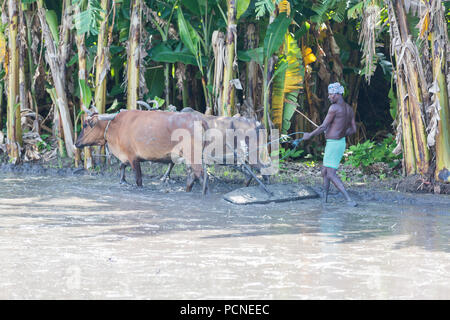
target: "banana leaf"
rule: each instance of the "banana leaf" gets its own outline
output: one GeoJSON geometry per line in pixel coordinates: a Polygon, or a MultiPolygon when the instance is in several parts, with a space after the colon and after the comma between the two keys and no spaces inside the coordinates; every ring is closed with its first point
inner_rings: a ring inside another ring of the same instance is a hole
{"type": "Polygon", "coordinates": [[[286,134],[290,127],[291,123],[290,121],[295,111],[296,107],[295,103],[297,99],[298,93],[302,86],[304,71],[300,64],[301,50],[297,45],[295,40],[290,33],[286,33],[283,38],[285,42],[284,43],[281,55],[275,71],[278,75],[274,79],[273,85],[272,102],[271,115],[274,125],[280,130],[282,134],[286,134]],[[288,101],[292,101],[293,103],[289,103],[288,101]]]}
{"type": "Polygon", "coordinates": [[[196,58],[199,53],[199,43],[200,39],[199,36],[195,30],[190,24],[184,17],[183,13],[179,7],[177,12],[178,18],[178,25],[180,37],[183,43],[196,58]]]}
{"type": "Polygon", "coordinates": [[[79,79],[80,92],[81,92],[82,97],[82,101],[83,105],[89,108],[92,98],[92,93],[90,88],[84,79],[79,79]]]}
{"type": "Polygon", "coordinates": [[[201,14],[199,15],[203,15],[205,11],[205,1],[203,0],[181,0],[180,3],[192,13],[196,15],[201,14]]]}
{"type": "Polygon", "coordinates": [[[292,20],[284,13],[280,13],[269,26],[264,40],[264,54],[265,58],[271,57],[275,52],[279,50],[284,41],[284,37],[292,20]]]}
{"type": "Polygon", "coordinates": [[[55,11],[51,10],[47,10],[46,13],[46,19],[48,24],[54,41],[57,43],[59,42],[58,19],[55,11]]]}
{"type": "Polygon", "coordinates": [[[249,5],[251,1],[249,0],[237,0],[236,7],[236,11],[237,11],[236,15],[236,19],[239,19],[244,12],[245,14],[245,12],[249,6],[249,5]]]}
{"type": "Polygon", "coordinates": [[[263,65],[264,62],[263,49],[261,46],[260,48],[252,49],[245,51],[238,51],[238,60],[245,62],[249,62],[254,61],[258,63],[259,65],[263,65]]]}
{"type": "Polygon", "coordinates": [[[182,50],[172,50],[169,46],[164,43],[160,43],[151,49],[150,53],[151,59],[158,62],[173,63],[179,62],[183,63],[197,66],[197,61],[195,57],[186,47],[182,50]]]}

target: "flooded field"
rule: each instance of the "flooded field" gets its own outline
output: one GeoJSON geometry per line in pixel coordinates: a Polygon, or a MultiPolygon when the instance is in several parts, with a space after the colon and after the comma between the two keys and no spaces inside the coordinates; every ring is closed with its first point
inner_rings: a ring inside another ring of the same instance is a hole
{"type": "Polygon", "coordinates": [[[242,206],[231,204],[222,199],[225,189],[215,188],[209,196],[202,197],[198,183],[192,193],[185,193],[182,181],[166,184],[144,176],[144,188],[119,185],[117,177],[95,176],[46,176],[0,173],[0,299],[450,299],[450,198],[442,195],[439,202],[409,203],[380,199],[360,201],[357,208],[346,207],[341,197],[335,196],[330,204],[323,205],[320,199],[242,206]]]}

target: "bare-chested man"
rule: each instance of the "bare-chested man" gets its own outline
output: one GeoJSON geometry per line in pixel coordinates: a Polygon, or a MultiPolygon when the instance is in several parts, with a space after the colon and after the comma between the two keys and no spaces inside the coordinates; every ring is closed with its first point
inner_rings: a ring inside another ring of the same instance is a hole
{"type": "Polygon", "coordinates": [[[346,198],[348,205],[353,206],[358,205],[349,196],[341,180],[336,173],[341,159],[346,148],[346,141],[345,137],[355,133],[356,127],[354,113],[351,107],[344,101],[343,96],[344,90],[343,86],[338,83],[333,83],[328,86],[328,98],[332,104],[323,123],[311,133],[305,133],[302,140],[307,140],[314,136],[325,132],[325,136],[327,140],[324,154],[322,173],[324,184],[324,190],[323,201],[327,202],[330,180],[336,187],[346,198]]]}

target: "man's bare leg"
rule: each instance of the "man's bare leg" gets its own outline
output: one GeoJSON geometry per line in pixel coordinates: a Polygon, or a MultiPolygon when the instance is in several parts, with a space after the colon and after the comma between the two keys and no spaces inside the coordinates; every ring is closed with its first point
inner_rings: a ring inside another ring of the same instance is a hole
{"type": "Polygon", "coordinates": [[[327,200],[330,184],[330,180],[328,177],[327,172],[327,168],[325,167],[323,167],[321,173],[322,173],[323,181],[323,187],[324,189],[323,194],[323,198],[322,200],[325,204],[327,201],[327,200]]]}
{"type": "Polygon", "coordinates": [[[340,192],[343,194],[346,199],[349,206],[357,206],[357,203],[352,200],[345,189],[345,188],[341,180],[337,175],[336,173],[336,169],[327,167],[326,170],[327,176],[340,192]]]}

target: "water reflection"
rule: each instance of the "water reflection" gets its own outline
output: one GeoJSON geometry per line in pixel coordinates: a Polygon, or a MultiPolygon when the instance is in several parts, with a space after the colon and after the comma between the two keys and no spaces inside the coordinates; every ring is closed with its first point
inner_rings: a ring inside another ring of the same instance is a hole
{"type": "Polygon", "coordinates": [[[13,215],[47,219],[47,226],[59,225],[70,226],[91,225],[159,225],[159,230],[134,227],[110,231],[130,236],[152,236],[163,233],[191,230],[215,229],[224,231],[219,234],[205,236],[211,238],[244,237],[289,234],[315,234],[326,237],[328,242],[347,243],[398,235],[408,235],[407,239],[396,243],[394,248],[399,249],[411,246],[418,246],[428,250],[437,250],[450,251],[450,214],[445,212],[445,208],[424,206],[398,205],[382,202],[368,202],[354,208],[347,207],[338,201],[324,205],[318,199],[261,205],[241,206],[227,203],[222,200],[220,192],[214,193],[205,198],[198,195],[198,189],[191,193],[184,193],[182,182],[169,187],[149,178],[143,188],[119,185],[114,177],[83,176],[65,177],[39,176],[28,176],[20,175],[1,175],[2,183],[0,189],[2,196],[2,208],[13,215]],[[26,212],[15,212],[14,208],[27,207],[26,212]]]}
{"type": "Polygon", "coordinates": [[[449,298],[450,246],[450,214],[446,211],[449,206],[407,205],[372,201],[355,208],[346,207],[340,199],[324,205],[317,199],[290,202],[240,206],[222,200],[223,189],[216,189],[210,196],[202,197],[200,187],[189,193],[184,192],[184,180],[166,186],[155,179],[144,179],[144,188],[119,185],[117,177],[79,176],[74,177],[10,175],[2,174],[0,178],[0,269],[5,271],[0,276],[0,298],[22,297],[43,298],[84,298],[123,297],[167,299],[237,298],[274,299],[378,298],[449,298]],[[82,276],[80,286],[84,290],[75,292],[60,286],[67,281],[54,275],[66,274],[67,267],[74,267],[82,276]],[[130,288],[125,295],[123,286],[130,288]]]}

